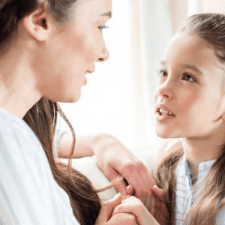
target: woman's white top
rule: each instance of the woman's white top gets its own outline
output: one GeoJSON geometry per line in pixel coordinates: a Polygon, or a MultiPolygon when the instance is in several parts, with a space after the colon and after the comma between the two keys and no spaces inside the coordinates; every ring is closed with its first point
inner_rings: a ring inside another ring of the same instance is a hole
{"type": "Polygon", "coordinates": [[[47,159],[43,149],[38,139],[28,125],[22,120],[12,115],[0,108],[0,225],[77,225],[79,224],[75,218],[71,207],[69,198],[65,191],[57,185],[54,179],[47,159]]]}
{"type": "MultiPolygon", "coordinates": [[[[193,204],[194,196],[192,192],[193,188],[187,160],[183,155],[182,159],[179,163],[176,169],[176,175],[177,179],[176,186],[176,225],[181,225],[183,224],[183,220],[185,217],[192,204],[193,204]]],[[[209,161],[205,161],[200,163],[199,166],[198,176],[197,181],[198,181],[203,178],[203,179],[207,172],[216,160],[211,160],[209,161]]],[[[219,213],[216,218],[216,225],[225,225],[225,206],[219,213]]]]}

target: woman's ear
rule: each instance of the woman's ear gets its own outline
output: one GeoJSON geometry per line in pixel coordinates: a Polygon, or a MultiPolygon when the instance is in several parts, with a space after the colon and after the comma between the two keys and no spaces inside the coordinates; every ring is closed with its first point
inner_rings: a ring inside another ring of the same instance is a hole
{"type": "Polygon", "coordinates": [[[38,41],[44,41],[47,39],[51,29],[52,24],[53,26],[53,21],[49,13],[44,4],[43,2],[37,9],[30,14],[24,17],[23,20],[23,24],[26,30],[30,36],[34,39],[38,41]]]}

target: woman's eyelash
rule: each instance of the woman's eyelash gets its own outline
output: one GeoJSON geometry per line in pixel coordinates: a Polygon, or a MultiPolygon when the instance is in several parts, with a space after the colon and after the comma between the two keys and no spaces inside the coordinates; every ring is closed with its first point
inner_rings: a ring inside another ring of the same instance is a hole
{"type": "Polygon", "coordinates": [[[104,25],[100,25],[98,28],[101,30],[109,28],[110,27],[108,27],[104,25]]]}

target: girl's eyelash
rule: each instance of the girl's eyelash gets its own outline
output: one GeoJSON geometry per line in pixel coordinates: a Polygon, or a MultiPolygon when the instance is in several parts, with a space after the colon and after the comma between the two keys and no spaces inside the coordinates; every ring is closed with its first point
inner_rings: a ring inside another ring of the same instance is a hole
{"type": "MultiPolygon", "coordinates": [[[[184,73],[183,76],[183,78],[187,77],[188,75],[190,79],[191,78],[193,80],[187,80],[190,82],[196,82],[196,79],[191,75],[187,73],[184,73]]],[[[185,80],[186,80],[186,79],[185,78],[185,80]]]]}
{"type": "Polygon", "coordinates": [[[161,76],[166,76],[167,74],[168,73],[164,70],[160,69],[161,70],[157,70],[157,73],[161,76]]]}
{"type": "Polygon", "coordinates": [[[101,30],[109,28],[110,27],[108,27],[104,25],[100,25],[98,28],[101,30]]]}
{"type": "MultiPolygon", "coordinates": [[[[184,73],[182,77],[182,79],[190,82],[197,82],[197,81],[194,77],[193,75],[186,73],[184,73]],[[186,78],[189,77],[189,79],[184,79],[186,76],[186,78]]],[[[162,69],[158,70],[157,71],[157,72],[161,77],[166,76],[168,75],[166,71],[162,69]]]]}

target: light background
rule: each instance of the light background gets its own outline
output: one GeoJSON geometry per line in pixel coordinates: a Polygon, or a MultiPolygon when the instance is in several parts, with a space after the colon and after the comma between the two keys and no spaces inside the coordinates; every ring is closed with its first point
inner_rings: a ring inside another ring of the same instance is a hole
{"type": "MultiPolygon", "coordinates": [[[[81,98],[77,103],[69,104],[60,104],[64,112],[73,126],[77,135],[87,135],[97,133],[108,133],[115,136],[130,149],[134,151],[154,151],[156,146],[161,140],[156,137],[154,129],[153,98],[157,74],[156,75],[157,66],[170,39],[183,20],[194,13],[207,12],[225,12],[225,0],[117,0],[113,0],[113,16],[107,26],[111,27],[104,31],[105,42],[110,53],[110,57],[108,61],[103,63],[96,63],[96,72],[87,76],[88,82],[86,86],[82,88],[82,93],[81,98]]],[[[60,128],[69,130],[66,124],[60,120],[60,128]]]]}

